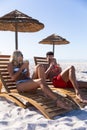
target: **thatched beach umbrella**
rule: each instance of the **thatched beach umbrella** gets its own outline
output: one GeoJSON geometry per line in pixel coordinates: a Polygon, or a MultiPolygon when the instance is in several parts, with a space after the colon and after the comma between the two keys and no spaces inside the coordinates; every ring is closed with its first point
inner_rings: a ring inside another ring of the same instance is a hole
{"type": "Polygon", "coordinates": [[[15,49],[18,49],[18,32],[36,32],[44,28],[44,24],[40,23],[38,20],[34,19],[31,17],[17,10],[15,10],[1,17],[0,18],[0,30],[3,31],[14,31],[15,33],[15,49]]]}
{"type": "Polygon", "coordinates": [[[55,34],[53,34],[44,39],[39,42],[41,44],[49,44],[53,45],[53,51],[54,53],[55,45],[68,44],[69,44],[69,40],[68,42],[65,38],[62,38],[62,37],[55,34]]]}

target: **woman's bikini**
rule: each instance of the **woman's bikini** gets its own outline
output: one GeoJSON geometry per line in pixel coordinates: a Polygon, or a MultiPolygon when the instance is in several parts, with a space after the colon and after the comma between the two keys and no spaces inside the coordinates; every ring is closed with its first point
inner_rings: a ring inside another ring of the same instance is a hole
{"type": "MultiPolygon", "coordinates": [[[[17,79],[16,84],[23,83],[32,79],[30,77],[26,77],[25,79],[18,80],[17,79]]],[[[18,67],[14,67],[14,73],[18,72],[20,68],[18,67]]],[[[22,75],[24,75],[24,77],[27,71],[27,69],[25,69],[22,71],[22,75]]]]}

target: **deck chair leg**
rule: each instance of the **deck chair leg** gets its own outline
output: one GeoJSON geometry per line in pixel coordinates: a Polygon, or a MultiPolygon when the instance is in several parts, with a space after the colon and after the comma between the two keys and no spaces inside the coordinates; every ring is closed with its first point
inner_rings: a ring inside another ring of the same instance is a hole
{"type": "Polygon", "coordinates": [[[12,93],[9,95],[14,97],[15,96],[25,99],[27,101],[40,111],[47,119],[51,119],[51,117],[49,115],[41,105],[32,99],[28,97],[26,97],[22,95],[20,95],[16,93],[12,93]]]}
{"type": "Polygon", "coordinates": [[[19,100],[15,97],[6,93],[2,92],[4,93],[0,93],[0,97],[3,97],[15,103],[19,106],[23,108],[26,108],[26,105],[25,105],[19,100]]]}

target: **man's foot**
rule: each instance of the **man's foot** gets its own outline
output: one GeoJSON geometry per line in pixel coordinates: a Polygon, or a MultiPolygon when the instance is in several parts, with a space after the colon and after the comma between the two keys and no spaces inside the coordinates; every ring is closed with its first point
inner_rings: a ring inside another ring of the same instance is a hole
{"type": "Polygon", "coordinates": [[[76,96],[81,102],[86,103],[87,103],[87,99],[85,99],[80,95],[82,94],[76,94],[76,96]]]}

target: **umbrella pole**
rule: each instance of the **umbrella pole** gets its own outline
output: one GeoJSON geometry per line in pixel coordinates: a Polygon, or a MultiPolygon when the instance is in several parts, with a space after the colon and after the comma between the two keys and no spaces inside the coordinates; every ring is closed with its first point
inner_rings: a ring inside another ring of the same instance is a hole
{"type": "Polygon", "coordinates": [[[19,32],[15,31],[15,48],[17,51],[18,47],[18,33],[19,32]]]}
{"type": "Polygon", "coordinates": [[[17,51],[18,47],[18,36],[17,25],[17,21],[15,24],[15,31],[16,29],[15,34],[15,48],[17,51]]]}

